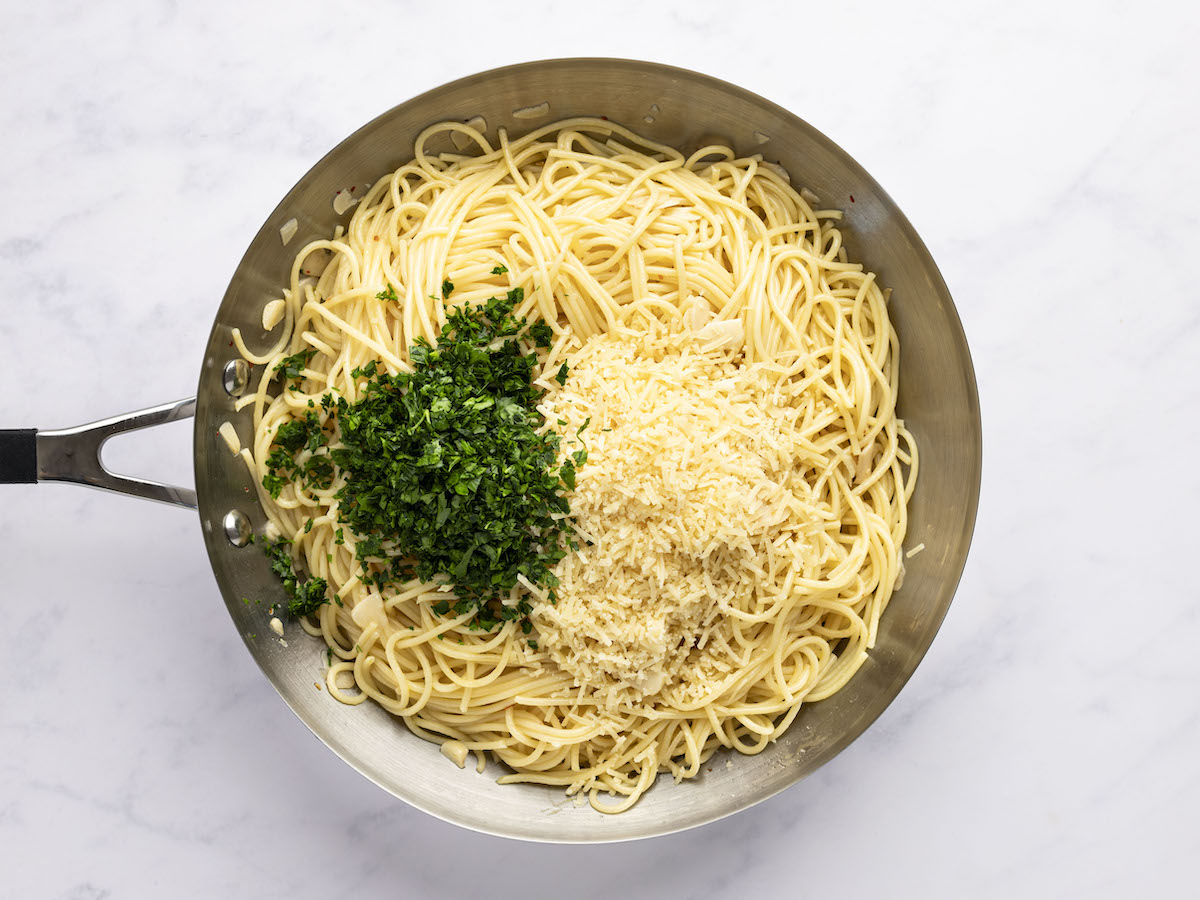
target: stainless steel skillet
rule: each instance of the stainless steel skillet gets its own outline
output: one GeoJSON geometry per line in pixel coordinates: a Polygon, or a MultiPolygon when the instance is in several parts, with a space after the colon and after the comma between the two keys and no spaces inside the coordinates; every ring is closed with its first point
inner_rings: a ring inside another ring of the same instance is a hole
{"type": "Polygon", "coordinates": [[[981,470],[981,432],[977,392],[969,351],[950,295],[926,248],[895,204],[871,177],[836,145],[791,113],[747,91],[690,71],[637,61],[583,59],[535,62],[477,74],[430,91],[387,112],[350,136],[313,167],[268,217],[237,268],[215,318],[201,364],[197,397],[65,432],[0,431],[0,481],[72,481],[198,509],[208,552],[226,606],[250,653],[292,710],[345,761],[400,799],[441,818],[480,831],[525,839],[562,842],[598,842],[642,838],[700,825],[755,804],[807,776],[859,736],[892,701],[924,655],[947,611],[966,559],[976,512],[981,470]],[[878,645],[864,669],[836,696],[804,708],[784,738],[757,757],[715,757],[697,779],[677,786],[665,777],[628,812],[612,817],[574,806],[555,789],[529,785],[497,786],[495,765],[482,775],[460,769],[371,703],[345,707],[313,687],[323,674],[323,644],[297,635],[284,648],[267,627],[265,607],[283,594],[263,555],[245,541],[264,521],[247,471],[216,432],[222,421],[233,422],[245,446],[250,440],[249,412],[234,414],[233,398],[245,385],[248,371],[235,360],[230,331],[239,327],[252,347],[271,342],[261,327],[262,306],[285,285],[294,255],[310,238],[326,237],[341,220],[332,203],[337,192],[370,183],[409,159],[416,134],[435,121],[483,116],[490,136],[502,125],[514,134],[572,115],[602,115],[685,151],[721,139],[743,154],[760,153],[830,205],[846,210],[844,234],[848,250],[893,289],[891,310],[902,345],[900,411],[921,444],[921,475],[910,509],[909,547],[924,542],[925,551],[907,561],[906,579],[884,616],[878,645]],[[112,434],[194,415],[195,492],[111,475],[99,463],[99,446],[112,434]],[[279,230],[294,217],[298,231],[286,245],[279,230]],[[242,597],[263,598],[261,606],[243,604],[242,597]]]}

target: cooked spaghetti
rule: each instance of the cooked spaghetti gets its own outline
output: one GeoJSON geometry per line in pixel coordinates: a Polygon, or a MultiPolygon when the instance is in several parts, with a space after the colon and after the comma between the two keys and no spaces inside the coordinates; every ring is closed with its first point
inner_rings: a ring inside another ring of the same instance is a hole
{"type": "Polygon", "coordinates": [[[545,428],[559,433],[561,459],[586,448],[568,497],[575,545],[555,565],[556,588],[522,582],[531,617],[482,630],[445,608],[454,586],[443,579],[382,585],[365,580],[337,497],[347,473],[335,470],[326,484],[283,483],[276,497],[259,487],[270,528],[291,541],[295,559],[336,598],[302,621],[332,650],[325,684],[341,703],[378,702],[460,765],[474,751],[481,771],[488,754],[507,767],[500,779],[558,785],[609,813],[629,808],[662,771],[687,779],[720,747],[758,753],[785,730],[805,703],[830,696],[852,677],[873,645],[884,609],[902,573],[901,545],[917,470],[916,445],[895,413],[899,349],[884,290],[842,248],[838,210],[823,209],[776,167],[723,146],[705,146],[686,156],[602,119],[571,119],[494,145],[468,124],[442,123],[419,135],[412,161],[368,188],[345,228],[300,250],[282,298],[265,311],[264,325],[282,328],[275,346],[255,353],[235,334],[242,355],[265,368],[256,392],[239,402],[253,407],[254,446],[240,451],[261,486],[280,426],[314,414],[339,444],[327,397],[360,400],[363,381],[350,373],[373,362],[390,376],[412,371],[410,349],[420,338],[436,344],[449,311],[523,288],[516,315],[548,323],[553,333],[534,370],[545,428]],[[300,353],[292,389],[273,390],[272,371],[300,353]]]}

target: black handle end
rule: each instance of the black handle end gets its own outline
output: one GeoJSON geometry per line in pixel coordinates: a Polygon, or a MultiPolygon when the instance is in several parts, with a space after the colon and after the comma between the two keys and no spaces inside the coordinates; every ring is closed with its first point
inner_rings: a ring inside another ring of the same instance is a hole
{"type": "Polygon", "coordinates": [[[0,483],[36,483],[38,479],[36,429],[0,429],[0,483]]]}

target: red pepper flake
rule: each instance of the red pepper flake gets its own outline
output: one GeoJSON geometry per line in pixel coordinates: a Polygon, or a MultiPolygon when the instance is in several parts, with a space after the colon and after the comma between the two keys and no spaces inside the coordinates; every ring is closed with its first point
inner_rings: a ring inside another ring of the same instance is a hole
{"type": "Polygon", "coordinates": [[[855,197],[854,199],[853,195],[850,195],[850,202],[855,202],[855,197]]]}
{"type": "Polygon", "coordinates": [[[351,186],[348,190],[352,193],[356,190],[356,186],[351,186]]]}

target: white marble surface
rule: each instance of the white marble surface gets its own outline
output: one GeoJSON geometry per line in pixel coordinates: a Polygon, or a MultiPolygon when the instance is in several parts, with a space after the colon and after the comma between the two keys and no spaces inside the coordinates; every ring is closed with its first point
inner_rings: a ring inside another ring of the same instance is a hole
{"type": "MultiPolygon", "coordinates": [[[[420,91],[481,68],[545,56],[608,55],[646,58],[700,69],[766,95],[808,119],[854,154],[900,202],[928,243],[954,294],[976,358],[985,430],[985,476],[974,550],[946,624],[911,684],[874,727],[818,775],[759,807],[695,831],[633,845],[539,847],[476,835],[410,810],[341,764],[293,717],[252,664],[221,607],[193,515],[67,486],[4,487],[0,531],[6,686],[0,698],[0,895],[38,898],[348,896],[524,898],[534,885],[579,897],[853,896],[938,897],[1196,896],[1200,830],[1200,593],[1191,567],[1197,555],[1200,307],[1194,272],[1200,225],[1199,16],[1183,3],[820,4],[611,3],[608,7],[486,4],[74,2],[6,3],[0,72],[0,347],[0,425],[60,427],[190,394],[214,308],[244,247],[272,206],[317,157],[365,120],[420,91]]],[[[189,482],[189,430],[182,425],[113,448],[116,463],[189,482]]]]}

